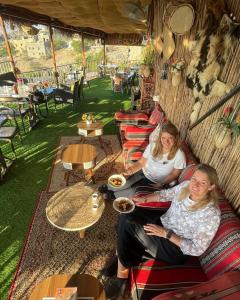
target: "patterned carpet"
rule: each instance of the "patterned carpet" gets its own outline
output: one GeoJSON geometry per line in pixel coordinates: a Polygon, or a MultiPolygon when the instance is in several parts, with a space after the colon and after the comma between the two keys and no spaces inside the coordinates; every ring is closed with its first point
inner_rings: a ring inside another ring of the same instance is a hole
{"type": "MultiPolygon", "coordinates": [[[[35,211],[27,237],[26,242],[14,280],[11,289],[9,300],[27,300],[31,293],[33,287],[45,278],[54,274],[66,273],[70,274],[81,273],[85,273],[97,277],[100,271],[105,265],[109,263],[115,252],[116,238],[115,227],[117,220],[117,214],[112,207],[112,202],[107,202],[104,212],[101,218],[97,223],[87,230],[84,239],[80,239],[78,232],[67,232],[53,227],[47,220],[45,210],[48,201],[53,193],[66,186],[63,177],[63,171],[59,160],[62,147],[68,143],[75,143],[78,137],[62,137],[49,182],[48,191],[42,192],[37,202],[35,211]]],[[[116,136],[108,136],[104,138],[106,149],[106,155],[101,149],[98,160],[99,162],[96,171],[96,177],[101,180],[106,179],[110,174],[119,170],[122,166],[119,156],[120,147],[116,136]]],[[[80,179],[74,177],[70,184],[70,186],[80,179]]],[[[83,185],[87,184],[82,180],[78,185],[83,185]]],[[[93,139],[90,144],[93,144],[97,141],[93,139]]]]}

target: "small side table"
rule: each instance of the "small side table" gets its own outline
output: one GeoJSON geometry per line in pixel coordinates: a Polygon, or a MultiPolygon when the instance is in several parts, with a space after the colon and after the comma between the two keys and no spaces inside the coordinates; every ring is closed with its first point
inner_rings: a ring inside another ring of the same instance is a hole
{"type": "Polygon", "coordinates": [[[96,300],[106,300],[105,292],[99,280],[91,275],[85,274],[77,274],[73,275],[67,274],[58,274],[60,275],[55,275],[48,277],[35,286],[30,296],[29,300],[41,300],[45,297],[52,297],[55,295],[57,287],[58,288],[73,287],[77,287],[77,297],[86,297],[86,299],[90,298],[96,300]]]}
{"type": "Polygon", "coordinates": [[[61,190],[51,197],[47,204],[46,209],[46,215],[48,220],[53,226],[66,231],[80,231],[80,238],[84,238],[85,234],[85,230],[95,224],[101,217],[105,207],[105,201],[101,196],[99,206],[97,209],[93,209],[93,207],[91,195],[96,191],[96,187],[84,186],[81,184],[76,184],[76,185],[61,190]]]}
{"type": "MultiPolygon", "coordinates": [[[[92,180],[94,184],[95,182],[94,176],[93,172],[93,169],[96,164],[96,155],[97,157],[96,149],[94,146],[86,144],[69,144],[67,148],[63,150],[62,159],[63,163],[67,164],[76,165],[82,165],[85,170],[87,170],[88,175],[92,180]]],[[[67,186],[68,184],[70,174],[70,170],[67,170],[66,181],[67,186]]]]}
{"type": "Polygon", "coordinates": [[[83,141],[84,141],[86,137],[98,137],[98,138],[100,145],[101,148],[104,149],[102,137],[103,133],[103,129],[104,125],[101,121],[97,121],[90,124],[88,124],[84,121],[80,121],[77,125],[78,129],[78,134],[82,136],[83,141]]]}

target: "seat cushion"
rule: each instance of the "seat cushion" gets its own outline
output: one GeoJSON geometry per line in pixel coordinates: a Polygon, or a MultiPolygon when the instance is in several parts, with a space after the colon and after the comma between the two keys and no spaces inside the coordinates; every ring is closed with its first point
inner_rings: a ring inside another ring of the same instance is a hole
{"type": "Polygon", "coordinates": [[[221,198],[219,205],[221,210],[221,220],[219,228],[216,234],[207,250],[200,256],[200,262],[205,272],[209,279],[211,279],[226,272],[234,270],[240,270],[240,222],[239,218],[235,215],[231,207],[223,194],[222,193],[221,198]]]}
{"type": "Polygon", "coordinates": [[[190,180],[192,176],[196,169],[197,165],[195,164],[189,164],[191,165],[186,165],[188,166],[184,169],[182,171],[178,179],[178,182],[181,183],[181,182],[190,180]]]}
{"type": "Polygon", "coordinates": [[[161,110],[160,111],[158,107],[155,107],[150,116],[148,120],[148,124],[150,125],[154,125],[157,126],[160,122],[161,124],[164,117],[164,114],[161,110]]]}
{"type": "Polygon", "coordinates": [[[151,132],[155,129],[155,126],[147,125],[143,126],[145,125],[139,126],[141,125],[129,125],[125,130],[125,136],[126,140],[135,140],[147,141],[149,140],[149,136],[151,132]]]}
{"type": "Polygon", "coordinates": [[[148,121],[149,116],[147,114],[139,112],[133,113],[120,112],[116,112],[114,118],[118,121],[122,121],[126,122],[131,121],[148,121]]]}
{"type": "Polygon", "coordinates": [[[10,139],[15,135],[17,128],[15,127],[1,127],[0,130],[0,140],[1,138],[4,139],[10,139]]]}
{"type": "Polygon", "coordinates": [[[186,157],[186,161],[187,165],[193,164],[197,164],[197,160],[195,156],[193,154],[189,146],[185,140],[182,140],[180,146],[181,149],[184,153],[186,157]]]}
{"type": "Polygon", "coordinates": [[[184,299],[214,299],[229,300],[240,299],[240,284],[239,286],[240,278],[240,272],[228,272],[217,278],[210,281],[198,284],[190,288],[185,288],[170,292],[164,293],[151,300],[161,300],[184,299]]]}
{"type": "Polygon", "coordinates": [[[188,261],[183,265],[172,265],[162,262],[154,260],[150,260],[137,266],[132,268],[131,275],[131,287],[133,299],[146,300],[152,299],[152,297],[161,293],[168,291],[174,290],[181,287],[186,287],[191,286],[197,283],[204,282],[208,279],[207,278],[201,267],[197,258],[193,257],[189,257],[188,261]]]}

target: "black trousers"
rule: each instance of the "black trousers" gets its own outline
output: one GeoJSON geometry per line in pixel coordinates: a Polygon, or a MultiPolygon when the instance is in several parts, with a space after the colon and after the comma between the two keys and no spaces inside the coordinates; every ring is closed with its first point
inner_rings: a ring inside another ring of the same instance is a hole
{"type": "Polygon", "coordinates": [[[144,260],[153,258],[157,260],[161,260],[171,264],[183,264],[187,258],[187,256],[183,254],[180,248],[170,241],[164,238],[147,235],[143,229],[143,225],[149,223],[156,224],[162,226],[159,212],[160,211],[140,208],[136,208],[132,213],[120,215],[117,229],[118,233],[117,250],[119,259],[123,266],[127,268],[137,265],[144,260]]]}

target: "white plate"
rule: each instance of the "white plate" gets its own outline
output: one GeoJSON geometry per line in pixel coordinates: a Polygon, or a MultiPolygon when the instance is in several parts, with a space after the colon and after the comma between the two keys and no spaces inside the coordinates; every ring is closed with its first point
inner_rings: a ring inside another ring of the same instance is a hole
{"type": "Polygon", "coordinates": [[[125,185],[126,181],[126,179],[123,175],[119,174],[113,174],[115,175],[111,175],[108,179],[108,184],[113,188],[117,189],[121,188],[125,185]],[[121,179],[122,183],[121,185],[117,186],[115,186],[115,185],[111,183],[112,182],[110,181],[114,179],[121,179]]]}
{"type": "Polygon", "coordinates": [[[122,213],[128,213],[132,212],[135,208],[135,204],[131,199],[124,197],[120,197],[116,199],[113,202],[113,207],[117,212],[122,213]],[[131,205],[131,208],[127,210],[121,210],[119,207],[119,205],[121,201],[125,201],[127,203],[131,205]]]}

